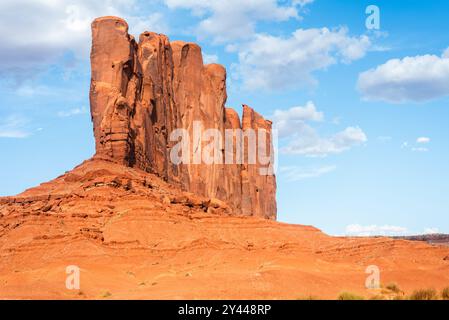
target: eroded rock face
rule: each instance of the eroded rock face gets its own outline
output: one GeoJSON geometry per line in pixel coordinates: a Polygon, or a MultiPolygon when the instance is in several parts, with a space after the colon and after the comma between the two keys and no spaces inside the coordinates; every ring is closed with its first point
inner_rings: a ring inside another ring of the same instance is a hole
{"type": "MultiPolygon", "coordinates": [[[[92,69],[92,80],[90,96],[96,146],[96,157],[102,158],[157,174],[168,182],[178,185],[187,191],[226,202],[236,214],[252,215],[272,219],[276,218],[275,175],[260,175],[259,168],[267,164],[250,164],[238,162],[240,150],[237,146],[243,137],[241,129],[265,129],[271,134],[271,122],[267,121],[248,107],[244,106],[242,124],[237,113],[233,110],[225,107],[227,97],[226,88],[226,70],[221,65],[215,64],[204,65],[200,46],[180,41],[170,42],[166,36],[150,32],[144,32],[137,43],[128,33],[128,25],[123,19],[115,17],[103,17],[95,20],[92,25],[93,40],[91,57],[92,69]],[[175,163],[170,159],[170,151],[179,142],[170,138],[171,133],[178,128],[189,135],[189,162],[175,163]],[[228,132],[233,134],[229,148],[225,148],[228,132]],[[217,160],[207,164],[202,160],[205,153],[209,159],[217,160]],[[214,129],[219,135],[208,135],[207,129],[214,129]],[[202,134],[194,134],[198,128],[202,134]]],[[[271,151],[271,138],[267,138],[262,149],[271,151]]]]}
{"type": "Polygon", "coordinates": [[[94,128],[97,155],[108,157],[125,164],[131,164],[132,136],[130,118],[133,111],[128,99],[128,86],[132,77],[135,66],[135,42],[128,34],[128,24],[123,20],[118,18],[104,17],[94,21],[92,25],[92,33],[93,39],[91,57],[92,78],[90,91],[91,111],[94,128]]]}
{"type": "Polygon", "coordinates": [[[242,213],[246,215],[250,215],[254,212],[263,217],[271,219],[276,219],[277,206],[276,205],[276,180],[274,174],[268,174],[265,170],[273,170],[273,164],[270,155],[273,151],[273,145],[271,140],[271,135],[264,134],[264,132],[270,133],[272,129],[272,122],[263,118],[263,117],[245,104],[243,107],[242,128],[244,132],[246,129],[261,130],[257,136],[257,144],[259,159],[254,165],[251,161],[245,161],[242,167],[242,213]]]}

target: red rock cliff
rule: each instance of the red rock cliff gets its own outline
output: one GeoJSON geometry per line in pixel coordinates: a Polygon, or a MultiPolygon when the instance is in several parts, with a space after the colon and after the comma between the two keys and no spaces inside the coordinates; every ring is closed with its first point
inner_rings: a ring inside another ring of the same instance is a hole
{"type": "Polygon", "coordinates": [[[244,131],[248,129],[266,129],[269,138],[257,142],[257,149],[272,150],[271,123],[248,107],[244,105],[242,124],[235,110],[225,108],[226,96],[226,71],[221,65],[215,64],[204,65],[200,46],[179,41],[170,42],[165,35],[148,32],[141,34],[138,44],[128,33],[128,25],[123,19],[115,17],[103,17],[95,20],[92,25],[93,38],[91,55],[92,77],[90,94],[91,110],[96,146],[96,156],[109,159],[122,164],[152,172],[190,192],[224,201],[237,214],[252,215],[276,220],[276,185],[274,174],[260,175],[261,163],[247,164],[249,146],[244,131]],[[179,142],[169,136],[175,129],[183,129],[190,136],[188,162],[175,164],[170,158],[170,151],[179,142]],[[220,136],[195,136],[195,126],[201,130],[216,129],[220,136]],[[202,153],[210,151],[209,158],[222,161],[203,162],[201,158],[202,153]],[[245,146],[245,153],[238,148],[239,143],[245,146]],[[212,144],[216,149],[209,149],[212,144]]]}

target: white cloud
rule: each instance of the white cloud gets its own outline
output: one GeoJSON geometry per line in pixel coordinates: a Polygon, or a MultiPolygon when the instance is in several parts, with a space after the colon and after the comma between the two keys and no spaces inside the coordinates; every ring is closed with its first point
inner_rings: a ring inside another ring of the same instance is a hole
{"type": "Polygon", "coordinates": [[[25,118],[21,116],[17,115],[11,115],[0,121],[0,138],[24,138],[28,137],[31,133],[27,130],[27,125],[29,121],[25,118]]]}
{"type": "Polygon", "coordinates": [[[431,139],[427,137],[419,137],[416,142],[419,144],[426,144],[430,143],[431,139]]]}
{"type": "Polygon", "coordinates": [[[414,152],[422,152],[420,153],[428,152],[429,150],[428,148],[420,147],[413,147],[411,150],[414,152]]]}
{"type": "Polygon", "coordinates": [[[310,4],[314,2],[314,0],[293,0],[293,4],[298,5],[302,7],[308,4],[310,4]]]}
{"type": "Polygon", "coordinates": [[[88,109],[84,106],[79,108],[75,108],[65,111],[59,111],[57,115],[60,117],[69,117],[78,115],[87,114],[88,113],[88,109]]]}
{"type": "Polygon", "coordinates": [[[425,228],[424,233],[426,235],[439,234],[440,232],[438,228],[425,228]]]}
{"type": "Polygon", "coordinates": [[[367,136],[360,127],[348,127],[342,131],[327,137],[322,137],[308,122],[320,122],[324,120],[324,113],[317,110],[315,105],[312,101],[308,101],[305,106],[298,106],[285,110],[278,109],[268,118],[273,120],[273,127],[277,132],[280,138],[284,138],[287,142],[286,146],[280,148],[280,151],[285,154],[290,154],[305,155],[311,157],[324,157],[330,154],[336,154],[341,153],[353,147],[367,142],[367,136]]]}
{"type": "Polygon", "coordinates": [[[374,225],[364,226],[357,224],[353,224],[347,226],[345,230],[347,236],[400,236],[408,234],[407,229],[404,227],[387,225],[381,226],[374,225]]]}
{"type": "Polygon", "coordinates": [[[449,46],[443,53],[442,57],[446,59],[449,59],[449,46]]]}
{"type": "Polygon", "coordinates": [[[243,44],[239,48],[239,64],[235,67],[234,78],[241,79],[246,89],[264,89],[273,90],[314,85],[316,81],[313,76],[313,71],[324,70],[330,66],[339,63],[347,63],[362,58],[372,44],[367,36],[353,37],[349,36],[346,28],[331,30],[327,28],[320,29],[297,29],[291,36],[286,38],[263,34],[257,34],[253,40],[243,44]]]}
{"type": "Polygon", "coordinates": [[[360,74],[357,85],[359,90],[365,99],[370,100],[379,100],[392,103],[417,102],[423,102],[449,95],[449,47],[441,57],[434,55],[426,55],[411,57],[406,57],[402,59],[392,59],[381,65],[360,74]]]}
{"type": "Polygon", "coordinates": [[[429,149],[428,148],[423,146],[431,142],[431,139],[427,137],[419,137],[418,139],[417,137],[415,144],[411,144],[407,142],[405,142],[401,145],[401,149],[407,149],[413,151],[411,152],[415,152],[424,153],[429,151],[429,149]]]}
{"type": "Polygon", "coordinates": [[[167,18],[163,14],[159,12],[155,12],[148,16],[134,16],[129,13],[124,15],[124,19],[125,18],[129,25],[129,33],[137,37],[137,36],[146,31],[151,31],[166,34],[170,32],[170,27],[167,22],[167,18]]]}
{"type": "Polygon", "coordinates": [[[331,165],[333,166],[310,167],[288,166],[280,168],[280,173],[287,181],[292,182],[300,181],[306,179],[319,177],[332,172],[336,170],[337,166],[331,165]]]}
{"type": "Polygon", "coordinates": [[[213,54],[209,54],[203,53],[203,59],[205,64],[218,63],[218,56],[213,54]]]}
{"type": "Polygon", "coordinates": [[[305,106],[299,106],[293,107],[287,110],[275,110],[274,114],[270,118],[274,124],[274,128],[278,130],[279,137],[284,137],[290,135],[294,133],[298,130],[298,127],[303,127],[306,121],[322,121],[324,118],[324,113],[317,111],[313,101],[308,101],[305,106]]]}
{"type": "Polygon", "coordinates": [[[55,95],[55,89],[44,85],[40,85],[30,84],[25,83],[14,89],[16,90],[14,92],[17,96],[24,97],[46,96],[55,95]]]}
{"type": "Polygon", "coordinates": [[[77,58],[89,59],[90,43],[90,25],[94,18],[106,15],[117,15],[122,16],[128,20],[132,31],[136,25],[139,29],[158,27],[163,18],[156,14],[146,17],[135,16],[136,0],[108,0],[102,1],[80,0],[76,1],[70,0],[16,0],[14,1],[0,1],[0,38],[2,42],[2,48],[0,52],[0,75],[6,73],[15,75],[16,77],[27,78],[38,70],[45,68],[49,64],[55,63],[67,51],[73,52],[77,58]]]}
{"type": "Polygon", "coordinates": [[[252,37],[255,32],[257,23],[261,21],[285,21],[291,19],[300,19],[299,12],[301,8],[312,1],[308,0],[292,1],[294,2],[285,1],[281,3],[275,0],[225,0],[163,0],[170,9],[187,9],[191,11],[193,15],[202,18],[195,30],[199,37],[211,37],[215,43],[221,43],[239,39],[247,39],[252,37]]]}
{"type": "Polygon", "coordinates": [[[338,154],[348,150],[353,147],[358,146],[366,142],[367,142],[367,136],[360,127],[348,127],[344,130],[329,137],[321,137],[315,130],[310,127],[306,127],[303,131],[303,134],[297,134],[291,142],[285,147],[281,148],[281,153],[303,155],[314,157],[324,157],[330,154],[338,154]]]}

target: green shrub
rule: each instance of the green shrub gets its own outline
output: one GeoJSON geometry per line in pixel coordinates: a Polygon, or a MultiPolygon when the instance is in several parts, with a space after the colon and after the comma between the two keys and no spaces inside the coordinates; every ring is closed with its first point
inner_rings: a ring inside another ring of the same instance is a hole
{"type": "Polygon", "coordinates": [[[364,300],[365,298],[356,294],[351,293],[347,292],[343,292],[338,296],[338,300],[364,300]]]}
{"type": "Polygon", "coordinates": [[[421,289],[421,290],[417,290],[413,292],[411,296],[410,295],[409,300],[438,300],[438,295],[435,289],[421,289]]]}

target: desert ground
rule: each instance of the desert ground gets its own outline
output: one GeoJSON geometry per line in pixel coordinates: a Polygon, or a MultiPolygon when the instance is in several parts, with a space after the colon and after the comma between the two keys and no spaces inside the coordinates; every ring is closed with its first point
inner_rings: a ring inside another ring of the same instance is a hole
{"type": "Polygon", "coordinates": [[[396,240],[385,238],[356,238],[332,237],[311,226],[291,225],[258,218],[233,216],[225,204],[217,200],[199,197],[169,185],[154,175],[99,159],[92,159],[52,181],[28,190],[18,196],[0,198],[0,299],[306,299],[312,297],[323,299],[336,299],[341,292],[352,292],[368,298],[382,293],[388,299],[389,293],[385,289],[369,290],[365,288],[366,269],[370,264],[380,267],[382,284],[396,283],[406,296],[416,289],[429,288],[440,290],[449,285],[449,247],[428,244],[417,241],[396,240]],[[66,268],[69,264],[80,267],[80,289],[70,290],[66,288],[66,268]]]}

